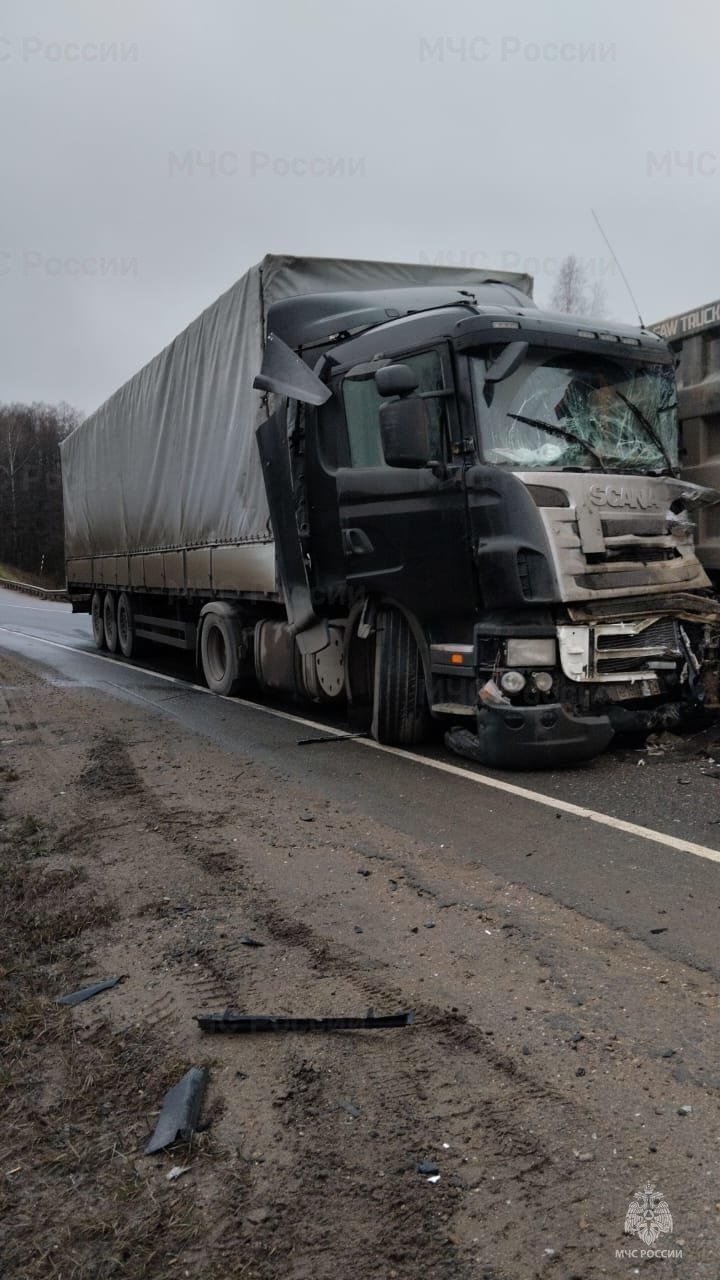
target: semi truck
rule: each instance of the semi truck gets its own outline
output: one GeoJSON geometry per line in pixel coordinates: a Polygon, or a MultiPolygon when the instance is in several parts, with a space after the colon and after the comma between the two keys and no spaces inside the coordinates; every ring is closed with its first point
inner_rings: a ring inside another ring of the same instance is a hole
{"type": "Polygon", "coordinates": [[[696,515],[720,499],[715,488],[680,475],[674,359],[664,339],[653,331],[541,311],[533,302],[531,279],[517,274],[433,266],[270,255],[253,268],[61,444],[68,590],[74,610],[89,612],[96,646],[130,659],[147,640],[193,651],[209,689],[228,696],[250,687],[349,708],[355,723],[382,743],[410,745],[444,729],[449,747],[496,768],[544,768],[577,763],[603,751],[616,731],[657,729],[701,715],[715,699],[719,610],[694,544],[696,515]]]}

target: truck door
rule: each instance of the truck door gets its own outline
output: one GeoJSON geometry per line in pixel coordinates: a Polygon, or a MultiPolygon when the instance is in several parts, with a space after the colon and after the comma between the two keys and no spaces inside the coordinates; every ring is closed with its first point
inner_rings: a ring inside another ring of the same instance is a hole
{"type": "MultiPolygon", "coordinates": [[[[348,586],[385,593],[403,604],[420,619],[469,613],[476,599],[469,538],[462,466],[458,446],[459,432],[453,396],[425,398],[433,450],[433,463],[421,468],[388,466],[383,455],[378,414],[382,402],[373,377],[357,381],[344,377],[336,389],[344,407],[350,465],[337,467],[336,484],[343,555],[348,586]]],[[[416,373],[419,393],[442,391],[452,386],[449,353],[435,349],[399,359],[416,373]]]]}

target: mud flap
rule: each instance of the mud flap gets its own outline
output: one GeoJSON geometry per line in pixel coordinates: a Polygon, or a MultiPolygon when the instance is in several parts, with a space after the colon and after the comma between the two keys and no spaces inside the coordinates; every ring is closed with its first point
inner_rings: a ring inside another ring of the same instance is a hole
{"type": "Polygon", "coordinates": [[[445,744],[455,753],[487,766],[502,769],[525,770],[541,770],[567,766],[586,761],[604,751],[613,737],[614,731],[607,717],[571,717],[560,704],[547,704],[538,707],[484,706],[477,712],[477,735],[463,728],[451,729],[445,736],[445,744]]]}

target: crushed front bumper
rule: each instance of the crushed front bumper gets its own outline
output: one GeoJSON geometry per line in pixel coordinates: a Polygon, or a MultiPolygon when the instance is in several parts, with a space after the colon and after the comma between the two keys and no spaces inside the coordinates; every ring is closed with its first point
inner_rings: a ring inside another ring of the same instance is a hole
{"type": "Polygon", "coordinates": [[[572,717],[558,702],[539,706],[527,707],[485,705],[477,710],[476,735],[463,728],[452,729],[445,736],[446,745],[456,753],[491,767],[518,770],[541,770],[567,766],[585,761],[601,753],[613,738],[614,730],[607,716],[572,717]]]}

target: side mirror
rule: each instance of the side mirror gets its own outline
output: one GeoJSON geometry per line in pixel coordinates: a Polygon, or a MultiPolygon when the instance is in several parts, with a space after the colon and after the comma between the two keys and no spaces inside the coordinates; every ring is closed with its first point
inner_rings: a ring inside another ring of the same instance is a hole
{"type": "Polygon", "coordinates": [[[416,390],[418,385],[418,378],[412,369],[405,365],[397,364],[392,364],[380,369],[375,373],[375,381],[378,392],[382,397],[395,396],[407,396],[416,390]]]}
{"type": "Polygon", "coordinates": [[[529,348],[529,342],[517,341],[508,344],[490,365],[485,372],[485,383],[496,383],[504,380],[517,370],[524,360],[529,348]]]}
{"type": "Polygon", "coordinates": [[[405,397],[382,404],[379,409],[379,420],[382,445],[386,463],[391,466],[411,468],[422,468],[432,459],[425,402],[418,396],[405,395],[405,397]]]}

